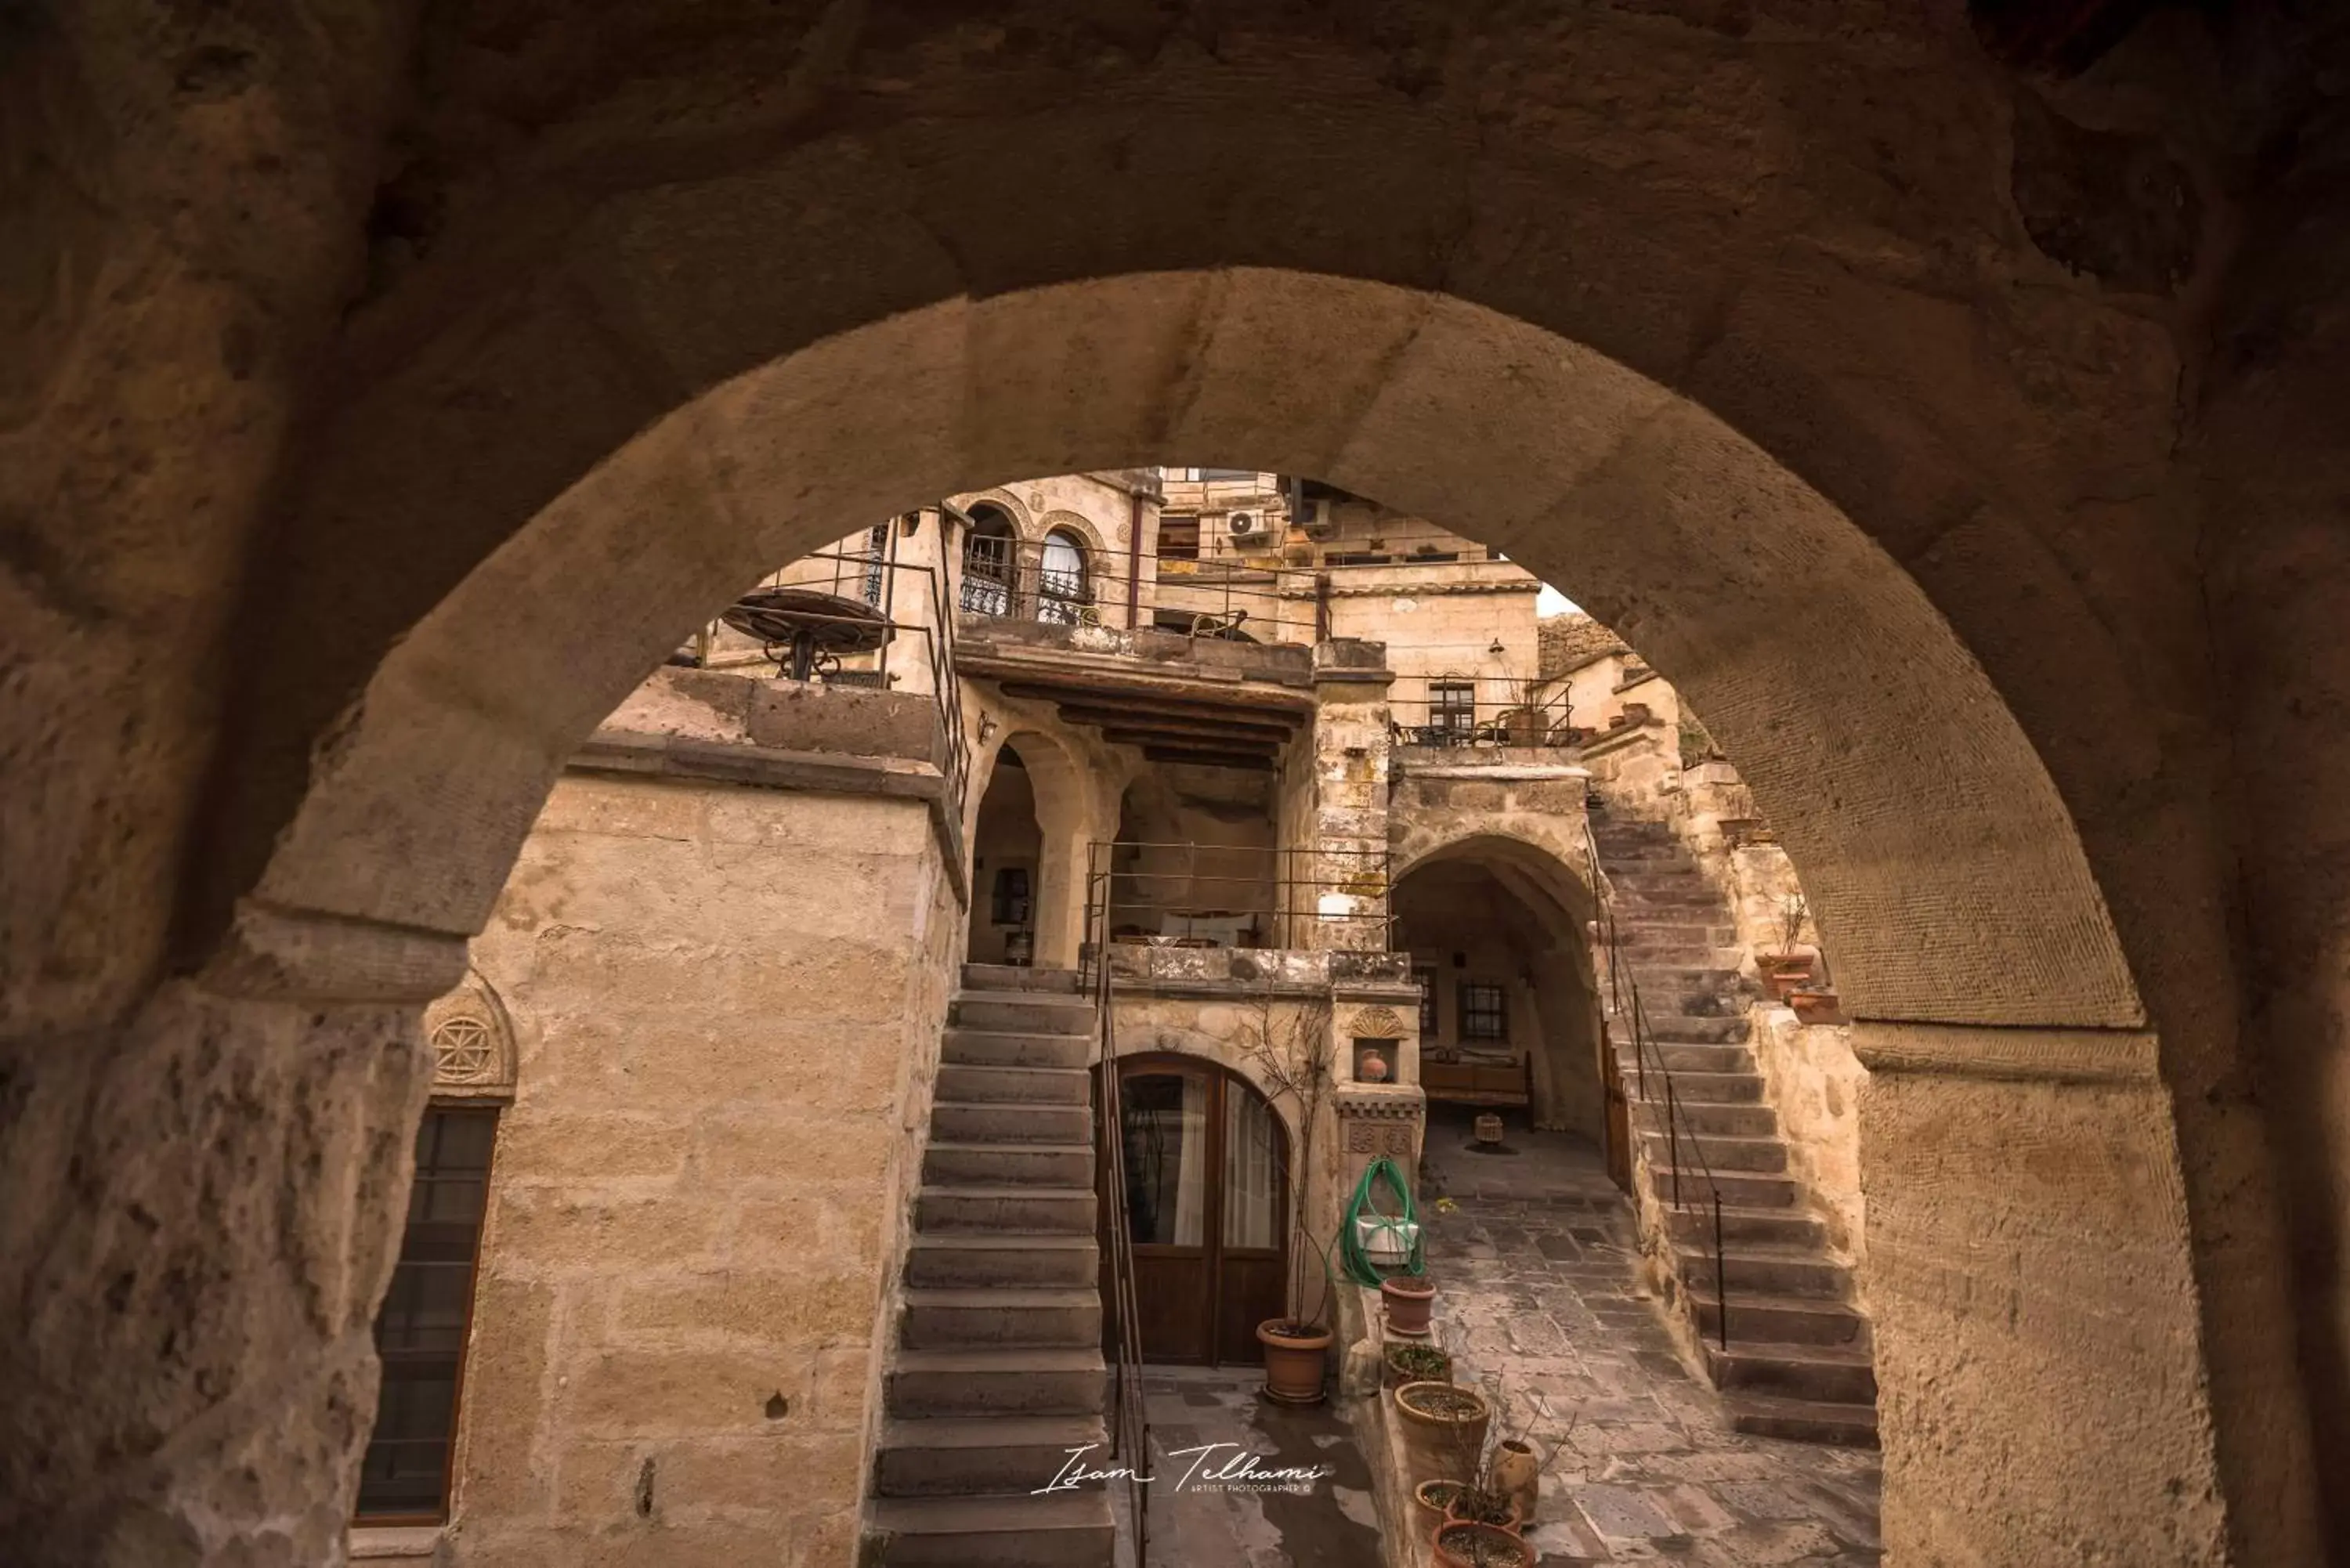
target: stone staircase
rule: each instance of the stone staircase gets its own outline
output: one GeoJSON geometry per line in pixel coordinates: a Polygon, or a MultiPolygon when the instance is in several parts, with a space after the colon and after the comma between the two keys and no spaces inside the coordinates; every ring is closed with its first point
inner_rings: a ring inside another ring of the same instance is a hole
{"type": "Polygon", "coordinates": [[[970,965],[951,1007],[908,1264],[898,1353],[886,1382],[885,1417],[875,1465],[873,1523],[883,1542],[879,1561],[894,1568],[1110,1568],[1115,1546],[1111,1505],[1103,1489],[1032,1496],[1066,1465],[1070,1449],[1105,1442],[1106,1375],[1097,1260],[1095,1164],[1087,1065],[1093,1047],[1094,1013],[1073,972],[970,965]]]}
{"type": "Polygon", "coordinates": [[[1849,1270],[1832,1256],[1802,1183],[1787,1174],[1788,1151],[1752,1051],[1748,1004],[1731,911],[1722,895],[1668,826],[1596,811],[1591,818],[1601,866],[1610,884],[1622,956],[1638,988],[1652,1044],[1645,1089],[1627,1023],[1611,1028],[1635,1130],[1643,1146],[1652,1199],[1665,1216],[1680,1309],[1702,1342],[1706,1366],[1739,1431],[1850,1446],[1875,1447],[1877,1428],[1870,1324],[1856,1307],[1849,1270]],[[1710,1191],[1721,1193],[1729,1348],[1721,1347],[1710,1191]],[[1678,1148],[1669,1128],[1662,1062],[1669,1073],[1682,1135],[1678,1148]],[[1671,1208],[1676,1174],[1687,1209],[1671,1208]]]}

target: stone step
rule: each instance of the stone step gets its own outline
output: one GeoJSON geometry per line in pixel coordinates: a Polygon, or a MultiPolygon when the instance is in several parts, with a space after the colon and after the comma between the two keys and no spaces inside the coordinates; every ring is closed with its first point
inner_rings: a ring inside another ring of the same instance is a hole
{"type": "Polygon", "coordinates": [[[1669,1164],[1677,1144],[1689,1158],[1683,1163],[1697,1167],[1700,1154],[1703,1165],[1718,1172],[1784,1173],[1788,1150],[1779,1138],[1738,1137],[1700,1134],[1685,1125],[1670,1133],[1662,1128],[1643,1131],[1647,1152],[1653,1164],[1669,1164]]]}
{"type": "MultiPolygon", "coordinates": [[[[1731,1347],[1749,1340],[1811,1346],[1867,1347],[1872,1342],[1866,1319],[1843,1302],[1748,1293],[1731,1289],[1727,1303],[1731,1347]]],[[[1710,1285],[1701,1291],[1691,1284],[1686,1293],[1700,1332],[1711,1341],[1718,1334],[1721,1312],[1710,1285]]]]}
{"type": "MultiPolygon", "coordinates": [[[[1825,1229],[1818,1219],[1794,1209],[1752,1209],[1725,1206],[1721,1215],[1721,1232],[1726,1249],[1750,1244],[1797,1249],[1820,1249],[1825,1247],[1825,1229]]],[[[1709,1206],[1667,1212],[1668,1231],[1683,1254],[1712,1246],[1713,1215],[1709,1206]]]]}
{"type": "Polygon", "coordinates": [[[1096,1043],[1090,1034],[1019,1033],[957,1027],[947,1029],[942,1039],[941,1062],[961,1064],[1019,1066],[1087,1067],[1093,1057],[1096,1043]]]}
{"type": "Polygon", "coordinates": [[[936,1089],[939,1098],[959,1104],[1014,1104],[1087,1106],[1090,1102],[1090,1075],[1084,1069],[1056,1068],[1021,1068],[946,1064],[939,1069],[936,1089]]]}
{"type": "Polygon", "coordinates": [[[1094,1151],[1090,1142],[1062,1145],[943,1141],[934,1138],[925,1152],[922,1179],[927,1187],[942,1188],[1035,1186],[1090,1189],[1094,1177],[1094,1151]]]}
{"type": "MultiPolygon", "coordinates": [[[[1849,1295],[1849,1271],[1816,1249],[1802,1246],[1780,1246],[1731,1239],[1725,1234],[1723,1263],[1728,1284],[1734,1295],[1743,1293],[1828,1301],[1843,1301],[1849,1295]]],[[[1714,1263],[1710,1220],[1696,1234],[1674,1239],[1676,1270],[1691,1296],[1711,1296],[1714,1287],[1714,1263]]],[[[1739,1321],[1733,1303],[1733,1330],[1739,1321]]]]}
{"type": "MultiPolygon", "coordinates": [[[[1802,1189],[1799,1182],[1781,1175],[1734,1172],[1718,1169],[1709,1175],[1684,1148],[1684,1164],[1679,1168],[1679,1189],[1681,1206],[1692,1211],[1701,1208],[1710,1215],[1711,1199],[1717,1192],[1725,1209],[1795,1209],[1802,1201],[1802,1189]]],[[[1660,1200],[1671,1204],[1674,1195],[1674,1167],[1650,1162],[1655,1192],[1660,1200]]]]}
{"type": "Polygon", "coordinates": [[[1115,1527],[1107,1491],[1096,1489],[1039,1497],[1024,1495],[946,1498],[889,1498],[875,1500],[871,1523],[883,1541],[878,1561],[885,1568],[1112,1568],[1116,1552],[1115,1527]]]}
{"type": "Polygon", "coordinates": [[[983,1417],[997,1415],[1099,1415],[1106,1406],[1105,1366],[1098,1348],[1015,1348],[983,1350],[903,1350],[887,1376],[887,1412],[907,1418],[937,1416],[983,1417]]]}
{"type": "Polygon", "coordinates": [[[1610,862],[1620,860],[1669,860],[1688,857],[1688,851],[1669,833],[1657,836],[1612,830],[1594,833],[1603,868],[1610,868],[1610,862]]]}
{"type": "Polygon", "coordinates": [[[1081,992],[1081,976],[1076,970],[975,963],[965,963],[962,972],[962,988],[966,991],[1038,992],[1074,995],[1081,992]]]}
{"type": "MultiPolygon", "coordinates": [[[[1680,1126],[1701,1135],[1757,1137],[1777,1137],[1779,1130],[1776,1110],[1766,1104],[1744,1105],[1677,1104],[1673,1106],[1680,1126]]],[[[1659,1097],[1655,1104],[1635,1098],[1631,1106],[1635,1122],[1644,1131],[1666,1130],[1666,1107],[1659,1097]]],[[[1626,1073],[1627,1094],[1638,1087],[1631,1074],[1626,1073]]]]}
{"type": "Polygon", "coordinates": [[[1871,1357],[1867,1350],[1840,1345],[1781,1344],[1740,1341],[1733,1335],[1729,1350],[1723,1350],[1710,1338],[1703,1341],[1703,1354],[1709,1375],[1718,1389],[1759,1393],[1827,1403],[1874,1405],[1877,1391],[1871,1357]]]}
{"type": "Polygon", "coordinates": [[[1878,1447],[1877,1413],[1873,1405],[1829,1403],[1742,1392],[1724,1398],[1732,1428],[1742,1433],[1842,1447],[1873,1449],[1878,1447]]]}
{"type": "MultiPolygon", "coordinates": [[[[1652,1039],[1644,1054],[1650,1074],[1661,1068],[1677,1075],[1685,1073],[1715,1074],[1751,1072],[1756,1067],[1752,1054],[1744,1044],[1696,1044],[1652,1039]]],[[[1627,1074],[1635,1072],[1639,1062],[1628,1039],[1616,1042],[1620,1066],[1627,1074]]]]}
{"type": "Polygon", "coordinates": [[[951,1496],[993,1493],[1022,1496],[1050,1481],[1069,1461],[1069,1449],[1093,1446],[1086,1459],[1097,1466],[1107,1464],[1105,1423],[1099,1416],[1041,1416],[970,1418],[886,1419],[876,1460],[876,1490],[882,1497],[951,1496]]]}
{"type": "Polygon", "coordinates": [[[1675,1013],[1649,1012],[1644,1003],[1642,1014],[1650,1039],[1660,1044],[1741,1044],[1750,1040],[1751,1022],[1742,1006],[1729,1014],[1675,1013]]]}
{"type": "Polygon", "coordinates": [[[1102,1336],[1101,1307],[1097,1288],[1020,1289],[1003,1287],[919,1288],[906,1292],[900,1326],[901,1344],[915,1350],[1024,1346],[1078,1348],[1100,1344],[1102,1336]]]}
{"type": "Polygon", "coordinates": [[[1016,1288],[1092,1287],[1097,1283],[1099,1263],[1097,1241],[1092,1234],[1069,1231],[942,1231],[913,1236],[906,1257],[905,1282],[909,1288],[962,1288],[1001,1285],[1016,1288]]]}
{"type": "Polygon", "coordinates": [[[995,991],[958,992],[950,1003],[950,1025],[970,1030],[1054,1033],[1090,1036],[1094,1033],[1095,1014],[1091,999],[1043,993],[1024,993],[995,991]]]}
{"type": "Polygon", "coordinates": [[[1094,1235],[1070,1232],[944,1232],[914,1236],[909,1250],[904,1279],[909,1287],[951,1288],[983,1286],[1038,1287],[1097,1287],[1099,1267],[1097,1246],[1094,1235]]]}
{"type": "MultiPolygon", "coordinates": [[[[1735,974],[1745,955],[1745,949],[1733,945],[1673,943],[1629,937],[1619,939],[1619,951],[1625,962],[1638,974],[1649,966],[1662,966],[1717,969],[1735,974]]],[[[1648,988],[1644,978],[1642,988],[1645,994],[1648,988]]]]}
{"type": "Polygon", "coordinates": [[[1024,1103],[964,1103],[940,1101],[932,1104],[931,1135],[934,1139],[954,1143],[1090,1144],[1093,1126],[1093,1110],[1085,1105],[1043,1105],[1024,1103]]]}
{"type": "Polygon", "coordinates": [[[1677,910],[1669,913],[1649,912],[1619,914],[1614,925],[1619,941],[1628,945],[1665,944],[1728,947],[1737,945],[1734,926],[1707,920],[1687,911],[1677,910]]]}
{"type": "MultiPolygon", "coordinates": [[[[1762,1099],[1763,1080],[1752,1070],[1743,1073],[1674,1072],[1669,1075],[1670,1092],[1676,1102],[1703,1104],[1754,1104],[1762,1099]]],[[[1664,1104],[1668,1094],[1666,1075],[1654,1071],[1653,1064],[1647,1077],[1645,1095],[1636,1075],[1627,1075],[1627,1090],[1630,1095],[1648,1103],[1664,1104]]]]}
{"type": "Polygon", "coordinates": [[[1008,1231],[1092,1233],[1096,1224],[1096,1198],[1092,1188],[1035,1185],[922,1187],[917,1197],[917,1225],[924,1232],[960,1231],[1008,1231]]]}

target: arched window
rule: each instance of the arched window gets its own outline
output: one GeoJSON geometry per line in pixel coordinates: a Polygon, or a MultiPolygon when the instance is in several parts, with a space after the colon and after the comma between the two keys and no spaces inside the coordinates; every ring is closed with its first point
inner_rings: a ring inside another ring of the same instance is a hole
{"type": "Polygon", "coordinates": [[[1038,620],[1071,626],[1079,622],[1081,607],[1091,603],[1085,549],[1081,540],[1072,532],[1056,529],[1046,535],[1042,550],[1037,603],[1038,620]]]}
{"type": "Polygon", "coordinates": [[[1002,618],[1013,613],[1017,535],[1011,519],[998,507],[982,504],[972,507],[972,527],[963,549],[963,576],[958,601],[964,613],[1002,618]]]}

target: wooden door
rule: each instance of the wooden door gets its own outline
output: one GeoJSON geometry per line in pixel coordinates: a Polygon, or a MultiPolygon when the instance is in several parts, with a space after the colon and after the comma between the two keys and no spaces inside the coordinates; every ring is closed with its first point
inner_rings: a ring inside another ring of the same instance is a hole
{"type": "Polygon", "coordinates": [[[1603,1023],[1600,1056],[1604,1092],[1607,1168],[1611,1179],[1628,1196],[1633,1192],[1631,1131],[1627,1094],[1617,1055],[1603,1023]]]}
{"type": "Polygon", "coordinates": [[[1257,1359],[1256,1324],[1283,1312],[1286,1259],[1287,1143],[1277,1116],[1249,1085],[1211,1063],[1181,1056],[1152,1055],[1124,1059],[1119,1065],[1127,1190],[1119,1201],[1104,1205],[1105,1220],[1128,1225],[1136,1275],[1134,1294],[1146,1360],[1213,1365],[1257,1359]]]}

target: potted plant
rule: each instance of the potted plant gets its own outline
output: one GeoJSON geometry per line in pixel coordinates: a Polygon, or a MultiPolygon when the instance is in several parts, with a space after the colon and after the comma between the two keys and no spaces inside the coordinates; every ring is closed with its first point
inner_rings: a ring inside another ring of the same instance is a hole
{"type": "Polygon", "coordinates": [[[1386,1345],[1383,1355],[1385,1386],[1391,1388],[1407,1383],[1422,1382],[1451,1382],[1452,1376],[1452,1361],[1449,1354],[1431,1345],[1407,1342],[1386,1345]]]}
{"type": "Polygon", "coordinates": [[[1403,1421],[1407,1449],[1415,1450],[1425,1469],[1450,1469],[1457,1480],[1474,1470],[1474,1457],[1463,1463],[1462,1456],[1481,1455],[1492,1416],[1492,1406],[1481,1391],[1448,1383],[1430,1381],[1404,1384],[1394,1391],[1395,1407],[1403,1421]]]}
{"type": "Polygon", "coordinates": [[[1258,1324],[1257,1335],[1264,1355],[1266,1397],[1280,1404],[1318,1404],[1324,1397],[1332,1334],[1325,1322],[1331,1285],[1326,1255],[1315,1245],[1305,1205],[1323,1103],[1334,1083],[1335,1049],[1326,1002],[1291,1002],[1295,1012],[1282,1019],[1269,981],[1259,996],[1253,1039],[1243,1042],[1242,1052],[1255,1066],[1268,1100],[1277,1106],[1286,1099],[1295,1109],[1296,1156],[1288,1171],[1293,1260],[1321,1260],[1320,1293],[1310,1312],[1306,1304],[1307,1274],[1304,1267],[1292,1266],[1286,1313],[1258,1324]]]}
{"type": "Polygon", "coordinates": [[[1448,1520],[1438,1525],[1432,1538],[1434,1560],[1439,1568],[1532,1568],[1536,1560],[1533,1548],[1511,1528],[1483,1522],[1448,1520]]]}
{"type": "Polygon", "coordinates": [[[1379,1285],[1388,1333],[1412,1339],[1425,1339],[1430,1333],[1430,1315],[1437,1287],[1427,1277],[1404,1274],[1383,1278],[1379,1285]]]}
{"type": "Polygon", "coordinates": [[[1420,1482],[1414,1490],[1414,1501],[1421,1515],[1423,1527],[1432,1527],[1449,1518],[1449,1508],[1464,1483],[1451,1479],[1435,1479],[1420,1482]]]}
{"type": "Polygon", "coordinates": [[[1846,1022],[1841,1012],[1838,994],[1833,990],[1822,986],[1791,992],[1786,999],[1800,1024],[1835,1024],[1846,1022]]]}
{"type": "Polygon", "coordinates": [[[1784,1002],[1796,988],[1812,978],[1814,956],[1798,949],[1809,913],[1806,897],[1799,892],[1783,902],[1779,915],[1779,946],[1776,951],[1757,955],[1766,986],[1773,999],[1784,1002]]]}

